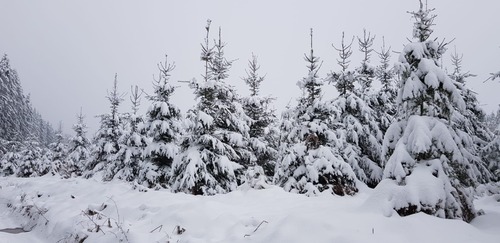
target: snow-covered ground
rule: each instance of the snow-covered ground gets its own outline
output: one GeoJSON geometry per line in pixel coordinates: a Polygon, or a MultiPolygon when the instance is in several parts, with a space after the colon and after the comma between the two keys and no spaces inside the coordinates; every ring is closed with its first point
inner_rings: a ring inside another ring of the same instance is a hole
{"type": "Polygon", "coordinates": [[[476,218],[471,224],[458,220],[441,219],[421,213],[403,218],[394,213],[388,218],[382,212],[386,202],[378,200],[371,189],[362,188],[357,195],[342,197],[325,194],[315,197],[287,193],[277,186],[262,190],[242,189],[224,195],[208,196],[197,196],[150,190],[146,192],[121,181],[104,183],[94,179],[60,179],[56,177],[45,176],[37,178],[0,178],[0,229],[22,227],[31,232],[16,234],[0,232],[0,242],[51,242],[70,242],[87,237],[84,242],[205,242],[301,242],[329,243],[356,242],[452,242],[456,243],[465,242],[500,242],[500,195],[484,196],[475,200],[476,208],[484,210],[485,214],[476,218]]]}

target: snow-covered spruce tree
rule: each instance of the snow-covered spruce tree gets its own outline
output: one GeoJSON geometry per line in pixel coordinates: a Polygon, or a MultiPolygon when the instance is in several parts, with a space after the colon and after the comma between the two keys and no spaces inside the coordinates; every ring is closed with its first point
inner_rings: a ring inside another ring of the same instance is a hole
{"type": "Polygon", "coordinates": [[[43,151],[39,143],[33,138],[28,138],[24,144],[23,148],[19,153],[19,155],[15,156],[18,160],[14,162],[16,170],[15,175],[18,177],[34,177],[43,175],[43,172],[48,172],[48,164],[46,160],[42,160],[43,151]]]}
{"type": "Polygon", "coordinates": [[[338,48],[334,47],[339,53],[338,63],[341,68],[340,72],[331,72],[327,78],[327,82],[334,83],[340,95],[332,101],[332,105],[337,112],[334,115],[332,122],[336,133],[341,142],[341,149],[340,153],[344,161],[348,163],[354,171],[358,179],[371,187],[375,187],[382,177],[382,173],[380,157],[381,145],[383,135],[375,118],[376,114],[370,107],[365,100],[358,95],[355,89],[355,82],[360,82],[362,79],[358,73],[348,70],[350,61],[352,41],[349,45],[345,41],[343,32],[341,46],[338,48]]]}
{"type": "Polygon", "coordinates": [[[20,153],[15,150],[10,150],[4,154],[0,159],[0,176],[6,176],[15,175],[17,171],[18,165],[19,160],[20,162],[20,153]]]}
{"type": "Polygon", "coordinates": [[[24,96],[18,75],[15,69],[10,66],[10,62],[6,54],[0,60],[0,138],[8,141],[25,142],[26,138],[30,137],[41,145],[46,146],[54,141],[54,132],[50,124],[43,120],[41,116],[31,105],[29,96],[24,96]]]}
{"type": "Polygon", "coordinates": [[[84,121],[84,116],[80,108],[80,112],[77,116],[77,123],[73,125],[73,129],[76,135],[70,138],[69,146],[67,154],[68,154],[62,169],[62,177],[69,178],[75,176],[81,176],[86,164],[90,158],[90,142],[86,135],[87,131],[87,127],[84,121]]]}
{"type": "Polygon", "coordinates": [[[15,174],[17,170],[17,163],[19,160],[19,154],[18,152],[22,150],[23,146],[22,142],[3,140],[5,139],[0,139],[1,144],[0,145],[0,176],[7,176],[15,174]]]}
{"type": "MultiPolygon", "coordinates": [[[[117,157],[117,152],[120,150],[118,142],[119,139],[123,133],[123,117],[118,111],[118,107],[123,100],[122,95],[118,93],[117,84],[117,75],[115,74],[113,89],[106,97],[110,103],[110,113],[100,115],[101,120],[100,122],[100,126],[94,138],[93,145],[91,153],[91,157],[88,162],[85,169],[84,176],[87,178],[91,177],[96,173],[102,171],[106,171],[110,168],[115,168],[116,163],[121,163],[117,157]]],[[[110,180],[114,177],[113,173],[106,172],[103,176],[102,180],[110,180]]]]}
{"type": "Polygon", "coordinates": [[[14,175],[18,177],[35,177],[44,175],[51,171],[52,165],[52,152],[48,148],[41,146],[35,137],[31,136],[26,138],[23,143],[17,142],[13,142],[8,146],[12,149],[4,155],[0,161],[0,175],[14,175]]]}
{"type": "Polygon", "coordinates": [[[460,218],[469,223],[476,215],[472,201],[472,197],[466,187],[474,185],[477,180],[476,169],[466,158],[467,151],[460,142],[464,133],[453,126],[452,119],[458,112],[463,114],[466,110],[466,106],[460,92],[456,87],[454,82],[442,69],[439,65],[439,60],[444,53],[446,44],[429,39],[432,32],[431,28],[436,15],[432,14],[433,9],[428,9],[420,0],[420,9],[416,12],[410,12],[415,19],[413,35],[416,41],[405,45],[397,64],[397,68],[401,76],[397,100],[398,108],[397,122],[390,126],[384,138],[383,155],[385,164],[384,173],[384,179],[377,188],[381,190],[388,187],[391,195],[388,196],[393,208],[401,215],[408,215],[418,212],[422,212],[444,218],[460,218]]]}
{"type": "MultiPolygon", "coordinates": [[[[9,153],[8,147],[9,143],[10,142],[4,139],[0,138],[0,160],[8,151],[9,153]]],[[[1,163],[0,166],[1,168],[1,163]]]]}
{"type": "Polygon", "coordinates": [[[488,128],[490,132],[494,132],[496,129],[500,124],[500,106],[498,106],[496,112],[493,112],[485,116],[485,124],[487,128],[488,128]]]}
{"type": "Polygon", "coordinates": [[[175,69],[175,64],[169,63],[166,56],[165,62],[158,65],[159,71],[158,79],[153,81],[154,90],[154,94],[147,97],[152,103],[148,110],[144,124],[141,129],[150,139],[144,151],[145,162],[141,163],[138,182],[148,187],[168,187],[171,177],[171,171],[174,159],[176,158],[180,151],[179,145],[181,137],[183,133],[182,118],[180,111],[176,106],[171,103],[171,97],[176,88],[170,84],[170,80],[171,72],[175,69]]]}
{"type": "Polygon", "coordinates": [[[234,88],[226,83],[232,62],[227,60],[224,56],[224,44],[221,39],[221,33],[219,28],[219,38],[213,47],[209,45],[210,20],[206,28],[207,36],[202,47],[201,60],[205,62],[205,69],[204,80],[200,82],[193,79],[189,85],[194,91],[198,104],[188,114],[188,133],[182,144],[182,153],[174,163],[172,177],[174,191],[196,194],[211,195],[218,193],[224,193],[234,190],[238,185],[238,180],[243,173],[244,166],[248,166],[253,155],[248,147],[248,137],[250,118],[246,116],[234,88]]]}
{"type": "Polygon", "coordinates": [[[492,173],[492,180],[495,181],[499,181],[500,179],[500,124],[494,132],[494,136],[490,142],[482,149],[484,159],[487,164],[488,168],[492,173]]]}
{"type": "Polygon", "coordinates": [[[11,68],[9,59],[5,54],[0,61],[0,97],[2,97],[0,100],[0,138],[10,141],[23,141],[28,136],[29,124],[26,116],[27,106],[26,102],[27,100],[23,93],[17,73],[14,69],[11,68]]]}
{"type": "Polygon", "coordinates": [[[273,148],[270,133],[270,126],[277,120],[273,110],[270,107],[271,103],[275,98],[260,96],[260,86],[266,76],[260,76],[258,73],[260,66],[255,55],[252,55],[252,59],[248,63],[247,77],[242,78],[249,87],[250,91],[250,96],[242,99],[243,108],[248,117],[252,119],[250,126],[249,135],[250,137],[249,144],[255,157],[250,162],[250,164],[255,164],[262,167],[266,176],[272,177],[274,173],[275,162],[277,154],[276,147],[273,148]]]}
{"type": "Polygon", "coordinates": [[[480,105],[475,92],[467,88],[466,84],[468,77],[474,77],[475,75],[462,71],[462,55],[458,55],[456,51],[451,56],[452,64],[454,68],[453,73],[449,76],[456,82],[455,84],[460,91],[465,103],[466,107],[465,113],[455,112],[452,120],[461,140],[462,141],[457,142],[463,144],[464,150],[464,158],[469,163],[473,164],[473,169],[478,169],[474,172],[477,182],[484,183],[493,179],[493,175],[488,168],[487,159],[483,159],[484,156],[489,156],[489,153],[485,153],[481,150],[492,140],[493,135],[486,126],[484,122],[485,116],[486,116],[480,105]]]}
{"type": "Polygon", "coordinates": [[[299,142],[298,137],[293,134],[292,131],[297,125],[296,117],[295,112],[295,108],[289,103],[282,112],[280,118],[278,122],[278,134],[277,143],[278,153],[278,160],[281,160],[282,155],[288,148],[290,146],[299,142]]]}
{"type": "Polygon", "coordinates": [[[377,52],[378,56],[380,60],[380,65],[376,67],[375,71],[375,75],[376,79],[380,82],[381,86],[380,90],[377,91],[375,97],[375,103],[372,107],[376,114],[376,119],[379,124],[380,130],[384,135],[388,128],[395,120],[396,110],[397,112],[396,106],[397,88],[395,85],[395,73],[393,67],[390,66],[391,56],[391,48],[386,48],[385,44],[385,40],[383,40],[383,44],[379,52],[377,52]]]}
{"type": "Polygon", "coordinates": [[[45,172],[48,173],[50,172],[52,175],[61,174],[62,174],[62,171],[68,152],[66,141],[64,141],[64,135],[62,129],[62,124],[60,121],[58,129],[56,132],[56,141],[48,146],[51,151],[52,155],[52,159],[50,167],[50,171],[45,172]]]}
{"type": "Polygon", "coordinates": [[[143,117],[137,113],[139,109],[141,94],[137,85],[136,87],[131,87],[131,94],[130,99],[132,106],[132,113],[122,116],[122,120],[126,120],[123,131],[118,141],[119,150],[116,154],[116,159],[117,163],[111,164],[107,169],[104,176],[106,178],[115,178],[127,181],[132,181],[137,179],[139,175],[139,171],[142,160],[144,148],[147,143],[144,129],[140,131],[139,126],[143,121],[143,117]]]}
{"type": "Polygon", "coordinates": [[[310,53],[305,55],[309,75],[296,83],[303,92],[302,97],[298,99],[298,104],[293,113],[295,126],[289,128],[289,135],[277,162],[275,174],[275,183],[283,187],[287,191],[305,194],[309,196],[318,194],[323,191],[327,191],[333,194],[342,195],[352,195],[357,192],[354,173],[349,165],[338,155],[340,143],[332,129],[331,125],[332,107],[329,102],[322,101],[322,88],[323,82],[317,75],[320,68],[319,59],[313,52],[313,34],[311,28],[311,46],[310,53]]]}
{"type": "MultiPolygon", "coordinates": [[[[42,176],[47,174],[51,175],[55,175],[59,173],[59,170],[61,166],[61,161],[55,160],[54,159],[54,154],[51,146],[47,147],[45,146],[40,146],[39,148],[41,151],[40,157],[37,159],[36,164],[36,175],[38,176],[42,176]]],[[[64,151],[60,154],[64,157],[65,156],[64,151]]],[[[55,143],[50,143],[53,144],[55,143]]]]}

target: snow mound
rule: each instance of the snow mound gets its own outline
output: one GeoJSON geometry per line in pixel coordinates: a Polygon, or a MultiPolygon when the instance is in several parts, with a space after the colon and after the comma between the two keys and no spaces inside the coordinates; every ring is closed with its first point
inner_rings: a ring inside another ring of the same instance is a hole
{"type": "Polygon", "coordinates": [[[443,218],[445,217],[445,203],[449,200],[447,192],[451,190],[451,186],[448,181],[440,178],[443,174],[440,160],[433,160],[423,164],[417,164],[410,175],[406,177],[405,184],[399,184],[396,180],[385,179],[376,187],[371,197],[367,200],[366,205],[375,205],[385,216],[390,217],[395,212],[406,216],[408,210],[419,212],[420,211],[443,218]]]}

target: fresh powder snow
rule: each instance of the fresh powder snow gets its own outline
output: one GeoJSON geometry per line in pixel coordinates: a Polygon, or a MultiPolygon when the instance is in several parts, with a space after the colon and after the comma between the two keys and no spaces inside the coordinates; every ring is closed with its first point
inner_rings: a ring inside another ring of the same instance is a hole
{"type": "MultiPolygon", "coordinates": [[[[0,242],[20,243],[29,242],[35,243],[70,242],[87,237],[85,242],[189,242],[193,243],[220,242],[287,242],[292,243],[315,242],[320,243],[343,242],[413,242],[496,243],[500,237],[500,195],[490,195],[490,190],[484,186],[478,189],[476,208],[485,212],[468,224],[460,220],[448,220],[420,213],[401,218],[392,208],[391,202],[387,201],[388,196],[400,193],[423,193],[429,201],[438,200],[435,196],[442,195],[444,191],[436,191],[434,183],[440,183],[437,178],[428,181],[429,173],[418,173],[428,168],[414,169],[413,179],[420,181],[424,180],[427,186],[408,192],[397,190],[395,182],[386,180],[381,183],[383,190],[375,190],[359,185],[360,192],[353,196],[332,196],[329,192],[313,197],[285,192],[281,187],[267,185],[267,189],[257,190],[242,186],[233,192],[212,196],[197,196],[163,190],[132,189],[131,184],[121,181],[103,182],[97,179],[71,178],[67,179],[51,176],[28,178],[0,177],[0,242]],[[7,228],[22,228],[26,233],[12,234],[1,230],[7,228]]],[[[498,185],[490,188],[498,190],[498,185]]],[[[413,182],[408,180],[410,187],[413,182]]]]}

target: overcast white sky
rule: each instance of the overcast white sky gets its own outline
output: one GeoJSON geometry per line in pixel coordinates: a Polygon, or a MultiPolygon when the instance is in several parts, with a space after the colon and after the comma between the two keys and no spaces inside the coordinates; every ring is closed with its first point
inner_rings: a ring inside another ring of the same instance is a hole
{"type": "MultiPolygon", "coordinates": [[[[138,85],[150,93],[152,76],[157,73],[156,65],[167,54],[177,67],[173,74],[172,80],[187,80],[201,77],[203,63],[199,61],[200,45],[205,35],[204,28],[207,18],[212,19],[213,34],[218,26],[222,26],[223,40],[227,42],[226,55],[228,59],[236,59],[228,81],[244,95],[249,94],[241,78],[252,52],[258,55],[262,73],[267,75],[262,88],[262,94],[270,94],[278,98],[274,105],[279,110],[300,94],[295,82],[307,74],[302,54],[308,50],[309,28],[314,28],[315,53],[325,62],[320,73],[323,77],[331,70],[338,70],[335,60],[337,56],[331,44],[339,45],[342,31],[346,31],[346,36],[361,35],[364,27],[377,36],[375,44],[378,50],[384,35],[387,44],[392,46],[394,51],[400,51],[411,35],[413,22],[407,12],[418,9],[418,0],[406,0],[292,1],[288,0],[272,1],[263,0],[245,1],[230,0],[224,1],[101,1],[56,1],[0,0],[0,53],[8,53],[13,66],[18,70],[25,93],[30,93],[33,104],[46,119],[55,125],[62,120],[66,132],[71,133],[71,126],[75,121],[75,116],[82,106],[92,133],[98,126],[96,115],[108,112],[109,104],[105,98],[107,90],[111,88],[114,74],[118,73],[120,91],[129,93],[130,85],[138,85]]],[[[500,102],[498,95],[500,82],[483,82],[491,72],[500,70],[500,20],[498,13],[500,2],[492,0],[429,0],[429,7],[435,7],[437,16],[434,37],[455,39],[443,63],[449,65],[449,57],[454,45],[464,56],[464,68],[479,76],[469,80],[469,87],[478,92],[480,101],[487,112],[494,111],[500,102]]],[[[184,111],[194,106],[192,91],[179,82],[180,86],[172,101],[184,111]]],[[[127,99],[121,107],[121,111],[130,111],[130,103],[127,99]]],[[[353,66],[358,64],[360,53],[354,52],[353,66]]],[[[323,95],[328,98],[337,96],[329,90],[323,95]]],[[[144,113],[148,102],[143,98],[144,113]]],[[[378,59],[374,57],[371,64],[378,64],[378,59]]],[[[394,62],[398,54],[393,54],[394,62]]]]}

